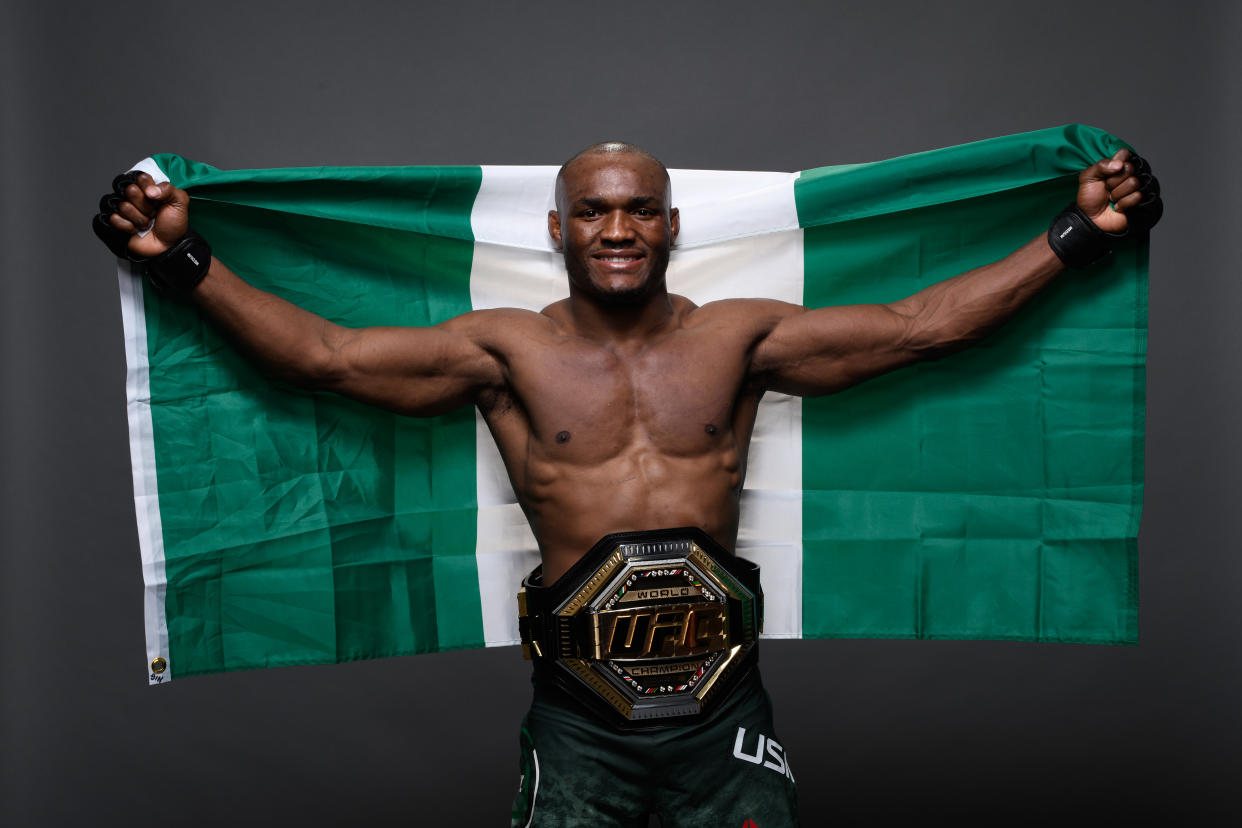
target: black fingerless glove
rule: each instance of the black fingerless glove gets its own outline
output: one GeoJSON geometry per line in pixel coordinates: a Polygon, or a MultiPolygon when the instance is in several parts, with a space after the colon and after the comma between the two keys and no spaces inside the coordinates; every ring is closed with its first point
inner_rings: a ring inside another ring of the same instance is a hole
{"type": "Polygon", "coordinates": [[[96,235],[116,257],[142,263],[147,258],[132,253],[127,246],[132,233],[114,227],[109,220],[110,216],[117,212],[127,186],[136,183],[137,171],[131,171],[115,177],[112,185],[113,191],[102,196],[99,203],[99,213],[93,218],[92,228],[96,235]]]}
{"type": "Polygon", "coordinates": [[[1128,160],[1133,166],[1133,175],[1139,179],[1139,192],[1144,195],[1139,204],[1126,210],[1127,230],[1123,233],[1109,233],[1101,229],[1073,202],[1054,219],[1048,233],[1048,241],[1051,248],[1066,266],[1072,268],[1084,268],[1098,261],[1111,252],[1117,242],[1145,234],[1161,218],[1163,209],[1158,180],[1152,175],[1149,162],[1133,153],[1128,160]]]}
{"type": "Polygon", "coordinates": [[[1127,236],[1136,236],[1147,232],[1159,221],[1163,213],[1163,207],[1158,179],[1153,175],[1149,163],[1136,154],[1132,154],[1129,160],[1134,166],[1134,174],[1140,182],[1139,191],[1144,194],[1139,204],[1125,211],[1128,223],[1127,236]]]}
{"type": "Polygon", "coordinates": [[[136,183],[137,171],[130,171],[113,179],[113,191],[100,198],[100,211],[92,220],[92,230],[116,257],[146,265],[147,274],[154,286],[163,293],[181,295],[189,293],[205,276],[209,268],[212,253],[210,246],[203,237],[191,230],[169,249],[154,257],[146,257],[135,254],[128,247],[132,233],[114,227],[110,222],[110,216],[117,212],[127,187],[136,183]]]}

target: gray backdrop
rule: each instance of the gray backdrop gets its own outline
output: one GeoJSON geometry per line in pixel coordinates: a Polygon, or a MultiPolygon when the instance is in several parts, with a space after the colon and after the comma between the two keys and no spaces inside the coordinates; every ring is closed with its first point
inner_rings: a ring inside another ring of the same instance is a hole
{"type": "Polygon", "coordinates": [[[615,136],[642,143],[674,167],[787,170],[875,159],[1075,121],[1101,126],[1131,141],[1155,162],[1169,210],[1152,243],[1146,510],[1141,532],[1141,646],[1125,647],[958,642],[852,641],[771,643],[764,647],[765,674],[800,787],[806,824],[886,824],[934,814],[966,824],[1105,820],[1217,825],[1235,805],[1240,766],[1238,543],[1230,525],[1238,492],[1238,282],[1225,250],[1238,234],[1239,15],[1236,3],[1126,3],[1124,14],[1085,3],[610,3],[201,3],[110,3],[6,3],[3,24],[3,245],[0,597],[4,670],[0,825],[134,824],[503,825],[517,780],[516,725],[528,701],[527,670],[515,648],[202,677],[148,689],[143,675],[141,588],[125,422],[121,325],[111,259],[86,228],[98,196],[125,165],[154,151],[174,151],[224,168],[332,164],[556,163],[586,143],[615,136]]]}

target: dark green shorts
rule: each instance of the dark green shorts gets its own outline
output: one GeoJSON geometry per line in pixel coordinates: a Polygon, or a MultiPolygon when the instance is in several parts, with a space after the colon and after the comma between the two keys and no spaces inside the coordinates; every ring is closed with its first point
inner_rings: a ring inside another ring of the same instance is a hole
{"type": "Polygon", "coordinates": [[[771,703],[755,668],[724,703],[701,723],[632,733],[615,729],[557,688],[536,680],[534,699],[521,728],[521,786],[515,800],[511,825],[520,828],[635,826],[645,828],[650,814],[658,814],[664,828],[788,828],[796,825],[796,791],[792,771],[773,727],[771,703]]]}

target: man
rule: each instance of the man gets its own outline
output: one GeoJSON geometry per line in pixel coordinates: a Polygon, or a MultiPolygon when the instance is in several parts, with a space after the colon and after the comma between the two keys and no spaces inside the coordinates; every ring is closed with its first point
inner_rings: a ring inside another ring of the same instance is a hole
{"type": "Polygon", "coordinates": [[[770,706],[753,665],[753,640],[762,606],[756,577],[733,557],[748,447],[759,401],[768,390],[806,396],[833,393],[890,370],[964,347],[997,327],[1065,268],[1094,259],[1129,228],[1128,211],[1143,216],[1141,231],[1159,218],[1154,178],[1125,149],[1082,172],[1076,207],[1059,216],[1052,229],[1007,257],[890,304],[814,309],[768,300],[725,300],[700,307],[666,291],[665,271],[680,225],[663,164],[631,144],[609,143],[592,146],[565,163],[558,176],[548,232],[565,257],[571,295],[537,313],[513,309],[474,311],[429,328],[344,329],[244,283],[189,232],[188,195],[142,174],[122,181],[97,230],[116,252],[145,260],[156,285],[183,292],[260,363],[283,380],[342,394],[410,416],[434,416],[468,404],[478,406],[491,431],[540,548],[542,566],[525,584],[522,634],[536,660],[536,697],[522,729],[523,783],[513,817],[518,825],[642,825],[647,813],[659,812],[664,825],[795,825],[794,777],[772,727],[770,706]],[[593,630],[584,630],[571,610],[591,601],[593,630]],[[651,576],[661,589],[626,591],[638,576],[651,576]],[[600,592],[620,566],[633,577],[600,592]],[[614,607],[645,606],[643,593],[659,593],[646,613],[614,607]],[[682,669],[676,681],[652,678],[682,669]]]}

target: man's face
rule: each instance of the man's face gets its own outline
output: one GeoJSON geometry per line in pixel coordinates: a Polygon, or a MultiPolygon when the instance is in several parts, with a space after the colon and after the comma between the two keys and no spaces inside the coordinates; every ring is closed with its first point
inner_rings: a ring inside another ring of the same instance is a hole
{"type": "Polygon", "coordinates": [[[609,304],[636,304],[663,290],[670,249],[679,229],[678,210],[670,208],[668,180],[659,164],[640,155],[620,153],[581,156],[567,167],[557,189],[557,210],[549,213],[549,231],[555,243],[563,250],[571,288],[609,304]]]}

